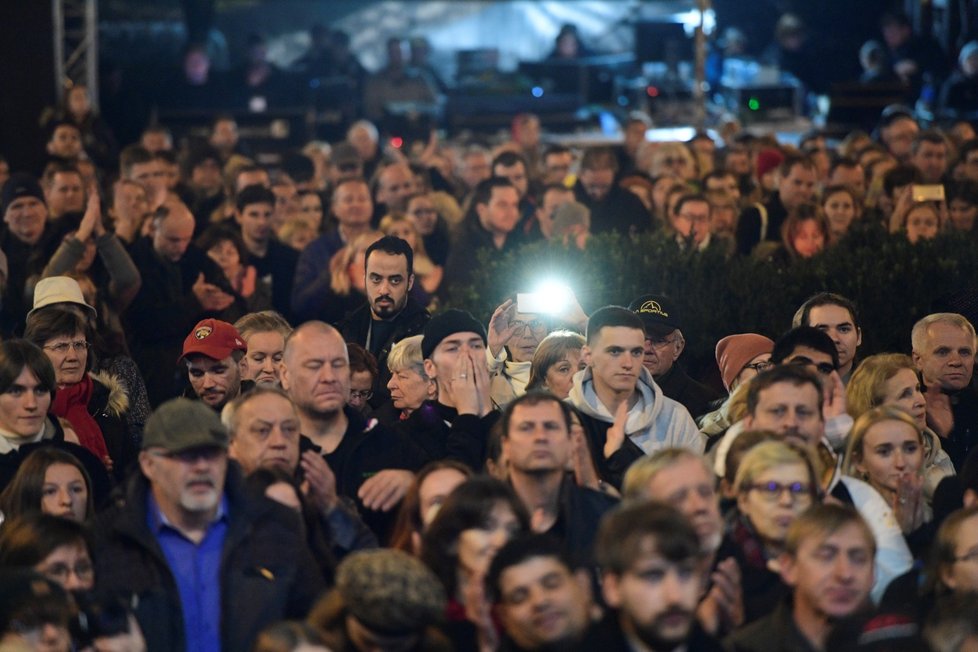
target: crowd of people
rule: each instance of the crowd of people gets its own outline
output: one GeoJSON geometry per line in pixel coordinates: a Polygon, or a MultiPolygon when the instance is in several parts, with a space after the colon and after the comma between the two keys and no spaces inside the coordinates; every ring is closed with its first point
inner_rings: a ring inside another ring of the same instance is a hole
{"type": "Polygon", "coordinates": [[[896,105],[883,112],[876,134],[853,132],[838,142],[814,131],[792,146],[771,136],[697,134],[688,142],[649,142],[647,115],[629,115],[621,147],[549,145],[539,117],[520,113],[503,143],[428,142],[387,147],[373,122],[356,120],[340,143],[314,142],[263,167],[229,115],[215,115],[208,140],[175,143],[166,125],[154,124],[113,158],[111,137],[78,85],[45,128],[48,163],[40,174],[4,171],[0,328],[0,648],[37,650],[682,650],[966,650],[978,645],[978,396],[975,326],[951,311],[919,315],[903,351],[864,351],[859,306],[830,288],[783,310],[794,326],[774,340],[759,333],[716,333],[717,384],[684,368],[683,318],[667,288],[615,305],[582,307],[573,296],[557,314],[523,304],[517,286],[487,321],[457,308],[490,261],[533,241],[586,250],[596,233],[656,233],[682,250],[772,261],[788,275],[798,260],[825,255],[855,231],[884,230],[918,243],[950,231],[974,233],[978,207],[978,137],[969,122],[923,125],[912,110],[896,105]]]}

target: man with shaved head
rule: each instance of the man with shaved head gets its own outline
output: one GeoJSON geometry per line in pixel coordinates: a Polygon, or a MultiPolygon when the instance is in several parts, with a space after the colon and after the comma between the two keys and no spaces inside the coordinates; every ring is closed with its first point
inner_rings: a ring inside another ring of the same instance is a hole
{"type": "Polygon", "coordinates": [[[310,321],[298,327],[286,340],[281,377],[283,387],[297,408],[301,433],[300,446],[302,451],[314,450],[323,457],[333,474],[337,494],[355,501],[368,524],[383,543],[393,522],[397,506],[413,479],[413,472],[426,461],[418,448],[408,439],[372,420],[368,421],[356,410],[348,406],[351,374],[347,346],[338,330],[324,322],[310,321]]]}
{"type": "Polygon", "coordinates": [[[181,353],[184,339],[198,321],[230,307],[234,300],[222,271],[204,252],[191,244],[195,224],[194,217],[186,206],[173,195],[169,195],[152,218],[153,236],[143,237],[132,246],[131,254],[144,282],[125,316],[132,354],[144,376],[150,401],[154,406],[179,393],[181,384],[180,374],[176,363],[181,353]]]}

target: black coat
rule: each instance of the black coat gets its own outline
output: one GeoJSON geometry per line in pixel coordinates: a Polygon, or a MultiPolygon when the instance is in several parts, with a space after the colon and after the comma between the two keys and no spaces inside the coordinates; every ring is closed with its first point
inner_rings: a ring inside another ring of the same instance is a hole
{"type": "Polygon", "coordinates": [[[607,440],[607,432],[613,424],[584,413],[578,409],[578,416],[585,432],[597,473],[602,480],[620,490],[626,472],[633,463],[645,455],[644,451],[626,435],[620,448],[609,457],[604,456],[604,447],[607,440]]]}
{"type": "MultiPolygon", "coordinates": [[[[406,306],[390,321],[394,326],[388,338],[378,347],[371,341],[370,351],[377,350],[376,358],[379,372],[373,386],[373,396],[370,402],[373,407],[379,407],[391,397],[386,386],[392,375],[387,365],[387,358],[393,345],[406,338],[423,333],[424,325],[430,320],[430,314],[416,299],[408,294],[406,306]]],[[[339,329],[345,341],[359,344],[366,347],[373,320],[369,305],[365,303],[351,314],[340,324],[339,329]]]]}
{"type": "Polygon", "coordinates": [[[50,447],[59,449],[72,455],[78,459],[88,474],[92,483],[92,491],[94,503],[97,508],[106,502],[112,489],[112,481],[102,461],[84,447],[64,440],[64,431],[57,419],[49,415],[46,427],[51,434],[38,442],[20,445],[17,450],[0,456],[0,493],[11,482],[24,459],[34,451],[40,448],[50,447]]]}
{"type": "MultiPolygon", "coordinates": [[[[297,514],[269,500],[251,500],[245,497],[240,472],[235,464],[229,463],[225,491],[228,502],[228,528],[223,550],[221,578],[222,648],[226,650],[249,650],[260,630],[279,619],[303,619],[323,588],[320,573],[303,539],[297,514]]],[[[140,472],[131,477],[116,505],[100,516],[95,528],[96,591],[101,594],[116,594],[128,597],[144,635],[149,652],[178,652],[185,649],[184,627],[178,589],[162,550],[147,523],[147,497],[151,486],[140,472]]]]}
{"type": "MultiPolygon", "coordinates": [[[[401,433],[379,424],[376,420],[366,421],[360,413],[348,406],[343,409],[349,423],[341,444],[344,450],[342,466],[331,468],[336,478],[336,490],[338,494],[354,502],[364,521],[373,531],[382,543],[386,541],[397,511],[381,512],[366,509],[357,494],[364,481],[382,470],[393,469],[416,471],[428,461],[418,447],[401,433]]],[[[313,450],[323,455],[322,450],[304,435],[300,440],[300,451],[313,450]]]]}
{"type": "Polygon", "coordinates": [[[516,228],[508,234],[502,248],[497,248],[491,233],[483,227],[476,217],[469,214],[458,227],[444,268],[444,278],[439,291],[449,297],[462,297],[474,280],[478,279],[481,271],[479,259],[480,254],[497,257],[514,250],[524,243],[521,233],[516,228]]]}
{"type": "Polygon", "coordinates": [[[404,434],[412,443],[420,448],[426,462],[447,459],[453,459],[467,465],[476,473],[481,473],[485,465],[489,432],[500,416],[499,411],[493,411],[482,417],[471,415],[459,415],[457,411],[432,400],[425,402],[405,420],[396,424],[395,428],[404,434]]]}
{"type": "Polygon", "coordinates": [[[113,461],[112,475],[117,483],[121,483],[136,465],[142,437],[131,431],[126,419],[126,413],[129,407],[129,399],[119,379],[107,373],[92,374],[93,386],[92,395],[88,405],[88,411],[100,428],[110,457],[113,461]]]}
{"type": "Polygon", "coordinates": [[[248,260],[256,269],[259,282],[270,284],[272,306],[288,320],[292,320],[291,301],[296,267],[300,252],[273,239],[268,242],[268,248],[265,256],[261,258],[251,255],[248,260]]]}
{"type": "Polygon", "coordinates": [[[652,216],[635,194],[614,183],[607,195],[599,201],[592,198],[586,193],[582,184],[579,180],[574,189],[576,200],[588,207],[591,212],[591,233],[596,234],[614,232],[627,236],[652,230],[652,216]]]}
{"type": "Polygon", "coordinates": [[[750,255],[756,245],[763,241],[779,242],[781,238],[781,228],[788,216],[788,212],[776,192],[767,203],[763,204],[767,215],[767,227],[762,239],[761,234],[763,223],[760,209],[756,206],[750,206],[742,212],[737,222],[736,233],[737,252],[745,256],[750,255]]]}
{"type": "MultiPolygon", "coordinates": [[[[578,645],[571,648],[577,652],[590,652],[599,650],[603,652],[632,652],[633,649],[622,630],[617,612],[611,609],[600,622],[592,624],[587,630],[583,639],[578,645]]],[[[722,652],[723,648],[718,641],[704,632],[698,622],[694,621],[684,648],[690,652],[722,652]]]]}
{"type": "Polygon", "coordinates": [[[664,395],[678,402],[686,407],[692,417],[697,420],[711,410],[711,402],[720,398],[717,392],[693,379],[679,365],[674,365],[670,370],[654,380],[662,390],[664,395]]]}
{"type": "Polygon", "coordinates": [[[577,485],[571,474],[566,474],[560,488],[558,516],[554,526],[547,532],[560,540],[566,552],[577,565],[590,567],[595,566],[593,550],[595,540],[602,517],[620,503],[619,499],[608,494],[577,485]]]}
{"type": "Polygon", "coordinates": [[[191,245],[177,264],[165,261],[155,253],[150,238],[142,238],[133,245],[130,253],[142,277],[142,286],[125,314],[126,330],[132,355],[143,374],[150,403],[155,406],[179,393],[180,384],[177,363],[184,340],[201,319],[218,316],[204,310],[191,289],[201,272],[207,281],[231,292],[221,270],[204,252],[191,245]]]}

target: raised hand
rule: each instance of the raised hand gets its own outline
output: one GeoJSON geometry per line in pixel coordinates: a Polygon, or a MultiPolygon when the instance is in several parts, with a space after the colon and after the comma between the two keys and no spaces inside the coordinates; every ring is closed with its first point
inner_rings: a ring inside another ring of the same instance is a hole
{"type": "Polygon", "coordinates": [[[201,272],[191,289],[198,301],[205,310],[217,312],[221,311],[229,307],[233,302],[235,298],[231,295],[226,293],[216,286],[205,281],[204,274],[201,272]]]}
{"type": "Polygon", "coordinates": [[[508,342],[516,336],[518,327],[514,325],[516,310],[516,305],[513,300],[508,300],[496,308],[491,318],[487,335],[488,344],[490,353],[493,357],[497,357],[508,342]]]}
{"type": "Polygon", "coordinates": [[[302,469],[304,478],[301,489],[308,501],[319,511],[327,514],[335,508],[339,501],[336,489],[336,478],[325,459],[315,451],[310,450],[303,453],[300,459],[300,468],[302,469]]]}
{"type": "Polygon", "coordinates": [[[605,445],[603,451],[605,458],[608,458],[620,449],[624,442],[625,436],[625,425],[627,421],[628,411],[628,400],[623,400],[619,404],[615,411],[614,422],[607,432],[605,445]]]}

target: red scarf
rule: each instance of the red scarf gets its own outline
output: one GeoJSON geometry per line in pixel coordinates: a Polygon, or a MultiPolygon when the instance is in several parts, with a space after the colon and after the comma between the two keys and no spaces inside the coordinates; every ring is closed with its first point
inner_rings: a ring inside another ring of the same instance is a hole
{"type": "Polygon", "coordinates": [[[58,388],[51,409],[51,413],[68,421],[78,436],[79,441],[82,446],[90,451],[103,461],[108,457],[108,451],[101,431],[96,421],[88,411],[88,406],[93,393],[93,382],[90,376],[86,374],[80,382],[75,384],[58,388]]]}

